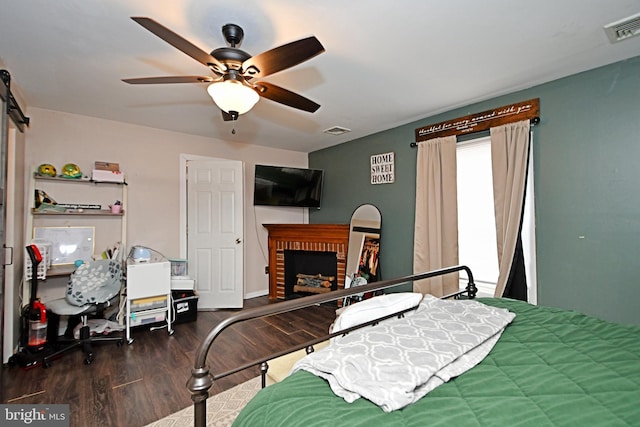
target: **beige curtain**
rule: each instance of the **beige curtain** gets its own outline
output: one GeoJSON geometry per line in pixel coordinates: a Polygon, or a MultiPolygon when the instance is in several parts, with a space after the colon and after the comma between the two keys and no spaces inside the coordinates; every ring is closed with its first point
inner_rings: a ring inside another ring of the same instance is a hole
{"type": "MultiPolygon", "coordinates": [[[[458,265],[457,197],[456,172],[456,136],[449,137],[438,138],[419,143],[417,158],[416,191],[416,207],[414,233],[414,273],[420,273],[440,268],[458,265]]],[[[438,297],[458,291],[459,285],[458,273],[414,282],[413,288],[414,292],[428,293],[438,297]]]]}
{"type": "Polygon", "coordinates": [[[491,146],[496,228],[499,269],[499,275],[495,292],[495,297],[502,297],[508,280],[511,269],[521,224],[527,168],[530,134],[530,122],[526,120],[497,127],[490,130],[491,136],[491,146]]]}

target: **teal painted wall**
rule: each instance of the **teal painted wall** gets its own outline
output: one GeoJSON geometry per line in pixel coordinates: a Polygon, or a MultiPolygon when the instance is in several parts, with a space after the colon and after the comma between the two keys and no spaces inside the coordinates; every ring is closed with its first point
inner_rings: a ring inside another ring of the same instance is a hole
{"type": "Polygon", "coordinates": [[[415,128],[533,98],[540,98],[541,123],[534,128],[534,158],[538,290],[538,304],[578,310],[614,322],[640,324],[639,296],[640,288],[640,114],[640,57],[620,62],[441,114],[310,154],[309,167],[325,169],[325,179],[322,209],[310,212],[310,223],[347,223],[353,210],[362,203],[376,204],[382,212],[381,265],[383,277],[387,279],[412,273],[412,262],[416,159],[416,149],[410,148],[415,128]],[[395,153],[395,184],[370,185],[369,156],[390,151],[395,153]]]}

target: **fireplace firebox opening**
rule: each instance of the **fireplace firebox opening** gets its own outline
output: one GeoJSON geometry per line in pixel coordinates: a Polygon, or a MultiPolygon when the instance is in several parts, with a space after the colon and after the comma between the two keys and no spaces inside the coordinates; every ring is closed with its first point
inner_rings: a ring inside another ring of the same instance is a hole
{"type": "Polygon", "coordinates": [[[337,277],[338,273],[337,268],[337,252],[294,250],[284,250],[284,276],[285,299],[289,299],[314,293],[320,293],[338,290],[337,277]]]}

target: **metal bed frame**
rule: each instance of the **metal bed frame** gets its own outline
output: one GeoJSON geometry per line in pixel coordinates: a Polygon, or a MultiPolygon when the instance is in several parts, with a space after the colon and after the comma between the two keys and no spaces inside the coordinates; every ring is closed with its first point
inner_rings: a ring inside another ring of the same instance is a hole
{"type": "Polygon", "coordinates": [[[305,348],[307,353],[313,352],[313,345],[329,339],[378,322],[385,319],[401,315],[406,312],[414,310],[417,306],[365,323],[334,333],[329,333],[323,336],[241,365],[233,369],[217,374],[212,374],[206,364],[208,354],[214,340],[228,327],[236,323],[248,320],[280,314],[328,302],[335,301],[358,294],[379,291],[416,281],[457,272],[464,270],[468,276],[468,283],[465,289],[442,297],[444,299],[452,298],[459,299],[464,296],[471,299],[475,298],[477,291],[471,270],[466,266],[455,266],[368,284],[323,294],[319,294],[246,310],[237,313],[217,324],[208,334],[197,350],[190,378],[187,382],[187,387],[191,394],[191,398],[194,403],[194,426],[199,427],[204,427],[206,423],[206,401],[209,396],[209,391],[215,381],[248,368],[259,365],[262,377],[262,385],[264,389],[268,367],[268,361],[292,352],[305,348]]]}

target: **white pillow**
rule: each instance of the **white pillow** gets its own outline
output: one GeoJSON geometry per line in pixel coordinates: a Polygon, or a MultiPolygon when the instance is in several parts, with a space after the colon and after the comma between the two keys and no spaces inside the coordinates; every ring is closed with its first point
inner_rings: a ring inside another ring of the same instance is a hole
{"type": "Polygon", "coordinates": [[[407,292],[402,293],[391,293],[373,297],[346,307],[333,324],[332,332],[336,332],[392,314],[396,312],[411,308],[417,306],[423,298],[422,293],[407,292]]]}

